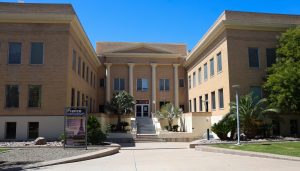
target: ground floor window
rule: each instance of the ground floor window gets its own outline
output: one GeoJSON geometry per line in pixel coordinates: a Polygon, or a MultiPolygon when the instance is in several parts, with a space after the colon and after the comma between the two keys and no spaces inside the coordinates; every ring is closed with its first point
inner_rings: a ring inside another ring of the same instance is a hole
{"type": "Polygon", "coordinates": [[[34,139],[38,137],[39,135],[39,122],[29,122],[28,125],[28,139],[34,139]]]}
{"type": "Polygon", "coordinates": [[[5,138],[8,139],[16,139],[16,122],[7,122],[6,125],[6,131],[5,138]]]}
{"type": "Polygon", "coordinates": [[[179,107],[182,111],[182,112],[186,111],[184,109],[184,105],[179,105],[179,107]]]}
{"type": "Polygon", "coordinates": [[[297,135],[298,133],[298,125],[297,120],[290,120],[290,131],[291,135],[297,135]]]}

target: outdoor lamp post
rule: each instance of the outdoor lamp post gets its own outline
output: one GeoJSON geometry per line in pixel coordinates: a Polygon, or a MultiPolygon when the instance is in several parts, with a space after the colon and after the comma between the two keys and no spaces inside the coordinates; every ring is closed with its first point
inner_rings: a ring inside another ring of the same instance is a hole
{"type": "Polygon", "coordinates": [[[237,121],[237,137],[238,141],[236,145],[240,145],[240,130],[239,115],[239,103],[238,94],[238,90],[240,86],[241,85],[233,85],[232,88],[234,88],[236,92],[236,113],[237,117],[236,115],[237,121]]]}

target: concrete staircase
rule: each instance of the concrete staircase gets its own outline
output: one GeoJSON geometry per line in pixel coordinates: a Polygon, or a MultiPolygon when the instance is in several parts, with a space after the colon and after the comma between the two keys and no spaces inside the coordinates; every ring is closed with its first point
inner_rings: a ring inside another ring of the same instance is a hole
{"type": "Polygon", "coordinates": [[[136,120],[138,124],[137,125],[137,135],[135,139],[135,142],[163,142],[164,140],[159,138],[157,134],[156,133],[155,127],[153,122],[152,118],[144,117],[140,117],[142,118],[137,118],[136,120]]]}

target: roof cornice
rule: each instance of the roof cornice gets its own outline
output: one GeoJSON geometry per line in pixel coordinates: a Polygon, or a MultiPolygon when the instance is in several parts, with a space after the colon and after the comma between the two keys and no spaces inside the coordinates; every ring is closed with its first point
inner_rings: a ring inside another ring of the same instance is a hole
{"type": "Polygon", "coordinates": [[[153,53],[103,53],[104,56],[109,57],[130,57],[128,58],[132,57],[147,58],[176,58],[181,58],[179,57],[185,58],[180,54],[169,54],[153,53]]]}

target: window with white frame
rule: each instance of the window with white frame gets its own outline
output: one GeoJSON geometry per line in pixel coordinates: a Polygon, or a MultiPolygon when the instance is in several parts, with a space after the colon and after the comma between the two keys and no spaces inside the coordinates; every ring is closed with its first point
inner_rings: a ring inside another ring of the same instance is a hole
{"type": "Polygon", "coordinates": [[[160,79],[159,84],[160,84],[159,88],[160,86],[160,91],[169,91],[170,88],[169,79],[160,79]]]}
{"type": "Polygon", "coordinates": [[[125,79],[123,78],[115,78],[114,81],[114,90],[116,91],[120,91],[125,90],[125,79]]]}
{"type": "Polygon", "coordinates": [[[142,92],[148,91],[149,86],[148,85],[148,79],[140,78],[138,79],[137,80],[137,91],[144,91],[142,92]]]}

